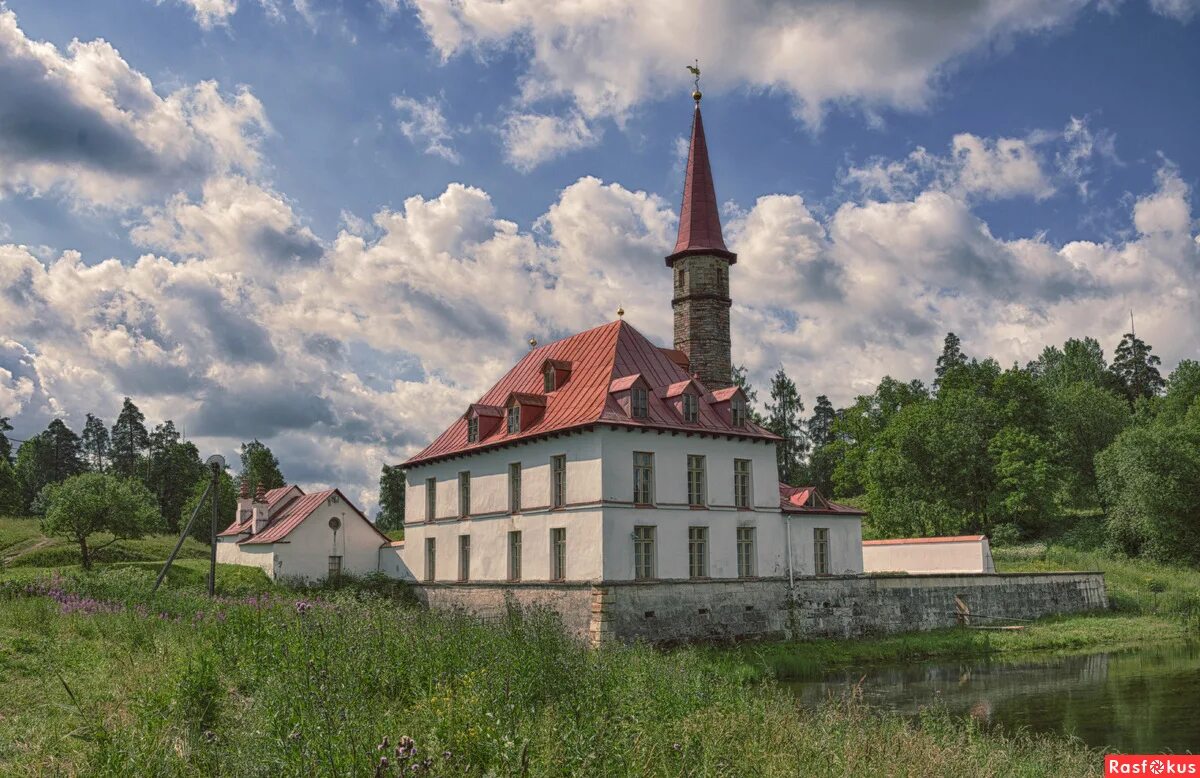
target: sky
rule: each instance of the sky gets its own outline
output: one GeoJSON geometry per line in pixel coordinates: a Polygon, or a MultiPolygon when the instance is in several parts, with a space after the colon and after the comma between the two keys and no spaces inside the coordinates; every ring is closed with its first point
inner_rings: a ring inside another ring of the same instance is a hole
{"type": "Polygon", "coordinates": [[[731,274],[733,355],[761,391],[781,365],[796,381],[808,408],[821,393],[844,405],[886,376],[929,380],[946,331],[958,333],[966,353],[1024,365],[1047,345],[1090,334],[1111,354],[1131,320],[1170,370],[1183,358],[1200,358],[1200,221],[1192,203],[1200,175],[1200,0],[827,0],[797,1],[573,0],[0,0],[0,412],[25,439],[59,416],[78,431],[89,411],[111,423],[128,395],[153,423],[172,418],[202,450],[235,459],[242,441],[268,442],[289,479],[307,487],[338,486],[373,513],[380,465],[397,463],[424,446],[515,363],[533,336],[543,343],[610,321],[623,306],[627,321],[664,346],[671,343],[670,278],[662,259],[673,247],[692,107],[689,65],[699,59],[706,130],[727,243],[740,257],[731,274]]]}

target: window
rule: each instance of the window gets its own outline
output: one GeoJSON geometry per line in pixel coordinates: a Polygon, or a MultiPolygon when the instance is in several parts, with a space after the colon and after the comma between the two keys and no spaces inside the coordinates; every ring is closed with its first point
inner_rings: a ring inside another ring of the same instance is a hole
{"type": "Polygon", "coordinates": [[[827,528],[814,528],[814,567],[816,575],[829,575],[829,540],[827,528]]]}
{"type": "Polygon", "coordinates": [[[743,459],[734,459],[734,495],[735,507],[748,510],[751,506],[751,461],[743,459]]]}
{"type": "Polygon", "coordinates": [[[426,521],[434,521],[436,518],[436,478],[430,478],[425,479],[425,517],[426,521]]]}
{"type": "Polygon", "coordinates": [[[755,527],[738,527],[736,531],[736,541],[738,576],[742,578],[754,577],[756,575],[755,532],[755,527]]]}
{"type": "Polygon", "coordinates": [[[687,476],[688,502],[690,506],[706,506],[705,465],[705,457],[701,455],[687,455],[687,476]]]}
{"type": "Polygon", "coordinates": [[[689,577],[694,578],[702,578],[708,576],[707,527],[697,527],[693,526],[688,529],[689,565],[689,577]]]}
{"type": "Polygon", "coordinates": [[[566,528],[552,528],[551,533],[551,567],[550,576],[552,580],[566,580],[566,528]]]}
{"type": "Polygon", "coordinates": [[[458,473],[459,511],[459,518],[469,518],[471,511],[471,504],[470,473],[466,471],[458,473]]]}
{"type": "Polygon", "coordinates": [[[547,365],[543,374],[543,384],[544,392],[548,393],[555,390],[555,372],[553,366],[547,365]]]}
{"type": "Polygon", "coordinates": [[[631,392],[631,416],[634,418],[648,418],[648,392],[644,387],[634,386],[631,392]]]}
{"type": "Polygon", "coordinates": [[[654,501],[654,453],[642,452],[633,452],[634,470],[634,486],[633,503],[640,505],[651,505],[654,501]]]}
{"type": "Polygon", "coordinates": [[[565,455],[555,455],[551,461],[551,485],[552,489],[551,502],[553,508],[561,508],[565,507],[566,487],[566,459],[565,455]]]}
{"type": "Polygon", "coordinates": [[[520,463],[510,463],[509,468],[509,513],[519,513],[521,510],[521,485],[522,467],[520,463]]]}
{"type": "Polygon", "coordinates": [[[340,577],[342,572],[342,563],[343,557],[340,555],[331,555],[328,559],[328,579],[336,579],[340,577]]]}
{"type": "Polygon", "coordinates": [[[508,580],[513,581],[517,581],[521,580],[521,575],[522,535],[521,531],[510,531],[508,534],[508,580]]]}
{"type": "Polygon", "coordinates": [[[696,395],[685,392],[682,396],[683,417],[685,422],[696,422],[698,418],[698,400],[696,395]]]}
{"type": "Polygon", "coordinates": [[[479,422],[478,418],[470,418],[468,421],[468,427],[467,434],[468,442],[478,442],[479,438],[479,422]]]}
{"type": "Polygon", "coordinates": [[[459,535],[459,556],[458,581],[468,581],[470,578],[470,535],[459,535]]]}
{"type": "Polygon", "coordinates": [[[731,417],[732,425],[736,427],[743,427],[746,420],[746,405],[740,398],[736,397],[731,401],[731,417]]]}
{"type": "Polygon", "coordinates": [[[431,582],[436,579],[436,539],[432,538],[427,538],[425,542],[425,580],[431,582]]]}
{"type": "Polygon", "coordinates": [[[635,526],[633,531],[634,549],[634,576],[638,579],[651,579],[655,577],[656,573],[655,544],[655,528],[651,526],[635,526]]]}
{"type": "Polygon", "coordinates": [[[507,433],[512,434],[520,432],[520,405],[515,404],[507,409],[507,433]]]}

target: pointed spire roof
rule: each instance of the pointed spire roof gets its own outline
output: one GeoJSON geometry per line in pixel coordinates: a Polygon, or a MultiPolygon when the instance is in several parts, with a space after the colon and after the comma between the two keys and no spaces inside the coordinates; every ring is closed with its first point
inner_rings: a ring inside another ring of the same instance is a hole
{"type": "Polygon", "coordinates": [[[675,260],[685,256],[700,254],[714,255],[728,259],[731,264],[736,262],[736,255],[726,248],[723,238],[715,189],[701,115],[699,93],[694,94],[695,106],[687,167],[684,185],[677,240],[673,253],[666,258],[667,265],[671,266],[675,260]]]}

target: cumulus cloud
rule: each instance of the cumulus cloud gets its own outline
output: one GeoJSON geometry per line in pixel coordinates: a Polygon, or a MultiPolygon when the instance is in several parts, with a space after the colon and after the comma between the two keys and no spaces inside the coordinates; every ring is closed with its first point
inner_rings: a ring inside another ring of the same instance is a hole
{"type": "MultiPolygon", "coordinates": [[[[237,12],[238,6],[238,0],[175,0],[175,2],[189,7],[198,25],[205,30],[209,30],[216,26],[226,26],[230,17],[237,12]]],[[[161,5],[166,0],[156,0],[157,5],[161,5]]],[[[271,0],[264,0],[264,2],[271,2],[271,0]]]]}
{"type": "Polygon", "coordinates": [[[37,196],[60,192],[82,203],[103,206],[124,206],[215,174],[235,170],[253,171],[260,165],[259,139],[269,128],[261,103],[245,88],[228,95],[210,80],[183,87],[162,98],[146,76],[131,67],[106,41],[72,42],[63,53],[52,44],[30,40],[19,27],[14,13],[0,6],[0,115],[13,118],[0,124],[0,196],[15,191],[37,196]]]}
{"type": "Polygon", "coordinates": [[[1150,6],[1156,13],[1185,23],[1190,21],[1200,10],[1200,0],[1150,0],[1150,6]]]}
{"type": "Polygon", "coordinates": [[[415,145],[424,147],[425,153],[439,157],[456,164],[462,160],[451,144],[456,133],[443,114],[441,99],[431,96],[421,100],[402,95],[393,98],[392,104],[402,117],[399,122],[399,127],[407,139],[415,145]]]}
{"type": "Polygon", "coordinates": [[[501,133],[507,161],[521,172],[528,172],[540,164],[562,156],[568,152],[596,145],[602,137],[602,133],[592,127],[582,115],[576,112],[567,116],[533,113],[514,113],[507,116],[501,129],[501,133]]]}

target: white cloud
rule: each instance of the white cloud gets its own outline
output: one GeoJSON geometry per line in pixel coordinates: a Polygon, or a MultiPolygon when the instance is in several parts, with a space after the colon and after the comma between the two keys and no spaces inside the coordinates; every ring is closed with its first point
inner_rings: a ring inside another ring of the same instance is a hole
{"type": "Polygon", "coordinates": [[[1150,6],[1157,13],[1183,23],[1189,22],[1200,10],[1200,0],[1150,0],[1150,6]]]}
{"type": "Polygon", "coordinates": [[[571,151],[596,145],[601,137],[601,132],[591,127],[581,114],[573,113],[565,117],[533,113],[513,113],[506,118],[501,131],[507,161],[517,169],[525,173],[545,162],[562,156],[571,151]]]}
{"type": "Polygon", "coordinates": [[[260,166],[259,139],[269,128],[261,103],[246,89],[224,95],[215,82],[205,81],[181,88],[162,98],[146,76],[133,68],[106,41],[72,42],[63,53],[50,43],[31,41],[17,25],[16,15],[0,6],[0,114],[22,118],[0,125],[0,196],[13,190],[37,196],[61,193],[82,204],[123,207],[230,170],[254,171],[260,166]]]}
{"type": "Polygon", "coordinates": [[[1093,129],[1086,119],[1071,117],[1063,131],[1062,138],[1065,148],[1055,153],[1055,161],[1059,174],[1074,184],[1080,196],[1085,199],[1091,196],[1091,178],[1094,173],[1095,161],[1099,160],[1115,164],[1120,164],[1115,149],[1115,134],[1103,128],[1093,129]]]}
{"type": "Polygon", "coordinates": [[[441,99],[431,96],[421,100],[402,95],[393,97],[392,106],[404,117],[399,122],[400,129],[407,139],[415,145],[424,145],[425,153],[438,156],[457,165],[461,161],[461,157],[451,144],[456,133],[451,127],[443,113],[441,99]]]}
{"type": "MultiPolygon", "coordinates": [[[[190,7],[197,23],[202,29],[209,30],[216,26],[226,26],[230,17],[238,10],[238,0],[174,0],[179,3],[190,7]]],[[[167,0],[155,0],[159,6],[167,0]]]]}

